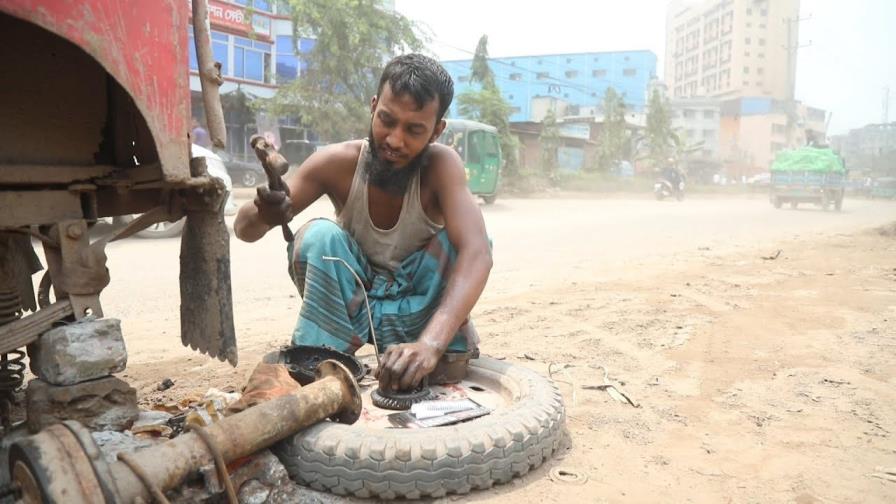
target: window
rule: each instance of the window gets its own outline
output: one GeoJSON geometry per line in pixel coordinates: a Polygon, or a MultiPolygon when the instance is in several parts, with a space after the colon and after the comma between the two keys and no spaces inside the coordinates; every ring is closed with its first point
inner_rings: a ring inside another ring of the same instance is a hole
{"type": "Polygon", "coordinates": [[[536,62],[536,64],[540,65],[542,64],[542,60],[540,59],[539,58],[536,62]]]}
{"type": "Polygon", "coordinates": [[[745,74],[749,74],[750,72],[750,68],[745,66],[743,69],[743,73],[745,74]]]}
{"type": "Polygon", "coordinates": [[[770,145],[770,149],[772,153],[776,153],[784,149],[784,145],[783,143],[775,142],[771,142],[770,145]]]}
{"type": "Polygon", "coordinates": [[[745,40],[745,45],[749,45],[751,44],[751,40],[750,37],[746,37],[745,40]]]}
{"type": "Polygon", "coordinates": [[[764,23],[760,23],[759,26],[760,29],[764,29],[767,28],[766,24],[764,23]]]}
{"type": "Polygon", "coordinates": [[[682,112],[684,118],[687,119],[691,119],[695,117],[695,111],[691,109],[684,109],[682,112]]]}
{"type": "Polygon", "coordinates": [[[716,115],[715,111],[711,110],[705,110],[703,114],[704,118],[707,119],[713,119],[717,116],[716,115]]]}
{"type": "Polygon", "coordinates": [[[759,38],[758,41],[759,46],[765,46],[765,39],[761,38],[759,38]]]}
{"type": "Polygon", "coordinates": [[[570,57],[566,58],[566,63],[570,63],[572,62],[572,58],[568,58],[570,57]]]}
{"type": "Polygon", "coordinates": [[[757,76],[758,75],[763,75],[764,71],[764,68],[760,67],[756,69],[757,76]]]}
{"type": "Polygon", "coordinates": [[[277,36],[275,41],[276,53],[276,74],[278,82],[288,82],[297,78],[299,74],[299,63],[298,58],[295,53],[295,46],[293,36],[277,36]]]}
{"type": "Polygon", "coordinates": [[[786,127],[785,125],[777,124],[773,124],[772,127],[772,133],[774,134],[781,135],[786,134],[786,127]]]}
{"type": "Polygon", "coordinates": [[[565,77],[568,78],[576,78],[578,75],[578,71],[574,70],[569,70],[565,71],[565,77]]]}
{"type": "Polygon", "coordinates": [[[536,75],[536,79],[540,80],[544,80],[548,78],[549,77],[549,73],[547,72],[537,72],[536,75]]]}
{"type": "Polygon", "coordinates": [[[509,79],[513,81],[518,81],[522,80],[522,74],[520,73],[512,73],[509,75],[509,79]]]}
{"type": "MultiPolygon", "coordinates": [[[[229,68],[229,36],[223,33],[212,31],[210,35],[214,60],[221,63],[221,72],[222,76],[226,76],[230,75],[229,68]]],[[[188,32],[189,42],[189,68],[193,70],[198,70],[198,62],[195,50],[193,31],[191,27],[188,32]]]]}
{"type": "Polygon", "coordinates": [[[511,114],[516,114],[521,112],[521,108],[516,106],[512,107],[511,106],[510,112],[511,110],[511,114]]]}
{"type": "Polygon", "coordinates": [[[603,69],[596,69],[592,71],[592,76],[598,78],[602,78],[606,77],[607,73],[607,70],[603,69]]]}
{"type": "Polygon", "coordinates": [[[508,94],[507,98],[509,99],[507,100],[512,100],[514,99],[514,95],[512,94],[508,94]]]}
{"type": "Polygon", "coordinates": [[[761,59],[765,58],[764,57],[764,53],[758,53],[757,57],[761,59]]]}
{"type": "Polygon", "coordinates": [[[716,131],[714,130],[708,129],[704,129],[702,132],[702,136],[704,140],[715,140],[716,136],[716,131]]]}
{"type": "Polygon", "coordinates": [[[233,77],[262,82],[270,82],[271,44],[252,40],[245,38],[234,36],[233,55],[233,77]]]}
{"type": "Polygon", "coordinates": [[[768,15],[768,10],[765,8],[764,8],[760,10],[760,15],[764,17],[768,15]]]}
{"type": "Polygon", "coordinates": [[[623,76],[629,77],[633,77],[637,74],[637,70],[633,68],[627,68],[623,70],[623,76]]]}
{"type": "Polygon", "coordinates": [[[746,9],[746,13],[749,17],[749,15],[752,15],[752,9],[748,8],[746,9]]]}

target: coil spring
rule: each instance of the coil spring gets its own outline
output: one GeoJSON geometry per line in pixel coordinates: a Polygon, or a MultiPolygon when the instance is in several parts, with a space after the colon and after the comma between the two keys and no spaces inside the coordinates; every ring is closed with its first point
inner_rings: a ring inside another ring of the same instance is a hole
{"type": "Polygon", "coordinates": [[[19,350],[14,350],[8,353],[0,355],[0,394],[12,393],[22,385],[24,381],[25,368],[26,368],[24,361],[25,353],[19,350]]]}
{"type": "Polygon", "coordinates": [[[0,289],[0,325],[4,325],[20,318],[22,313],[21,302],[17,291],[12,289],[0,289]]]}

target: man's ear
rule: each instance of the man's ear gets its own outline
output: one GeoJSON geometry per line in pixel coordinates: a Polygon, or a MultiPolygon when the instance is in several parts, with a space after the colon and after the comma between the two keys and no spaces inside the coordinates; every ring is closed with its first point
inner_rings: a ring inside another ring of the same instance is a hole
{"type": "Polygon", "coordinates": [[[447,124],[445,120],[441,119],[436,125],[433,134],[430,139],[428,143],[433,143],[443,132],[447,124]]]}
{"type": "Polygon", "coordinates": [[[371,98],[370,109],[371,115],[373,114],[376,108],[378,97],[379,96],[375,95],[371,98]]]}

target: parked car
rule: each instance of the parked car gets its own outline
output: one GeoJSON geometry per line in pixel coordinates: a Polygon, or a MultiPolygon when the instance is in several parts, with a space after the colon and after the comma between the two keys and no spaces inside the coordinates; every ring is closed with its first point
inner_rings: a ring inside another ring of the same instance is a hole
{"type": "MultiPolygon", "coordinates": [[[[209,174],[222,180],[227,188],[228,195],[224,210],[224,215],[234,215],[238,209],[232,194],[233,184],[224,163],[219,155],[196,144],[191,144],[191,157],[205,157],[207,169],[209,174]]],[[[175,222],[163,222],[150,226],[135,235],[143,238],[167,238],[181,236],[186,219],[182,218],[175,222]]],[[[118,221],[123,222],[129,220],[131,216],[122,216],[118,221]]]]}
{"type": "Polygon", "coordinates": [[[255,187],[260,184],[266,182],[266,175],[260,163],[256,159],[251,162],[241,161],[234,158],[227,152],[221,151],[216,153],[222,161],[234,184],[241,187],[255,187]]]}

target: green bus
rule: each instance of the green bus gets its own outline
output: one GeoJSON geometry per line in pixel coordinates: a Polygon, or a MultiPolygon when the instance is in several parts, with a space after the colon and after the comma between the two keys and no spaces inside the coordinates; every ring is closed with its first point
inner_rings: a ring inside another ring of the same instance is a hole
{"type": "Polygon", "coordinates": [[[495,127],[475,121],[454,119],[446,119],[447,125],[444,131],[437,141],[454,149],[463,159],[469,187],[473,194],[482,197],[486,204],[493,204],[497,195],[500,168],[502,164],[502,157],[498,132],[495,127]]]}

